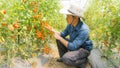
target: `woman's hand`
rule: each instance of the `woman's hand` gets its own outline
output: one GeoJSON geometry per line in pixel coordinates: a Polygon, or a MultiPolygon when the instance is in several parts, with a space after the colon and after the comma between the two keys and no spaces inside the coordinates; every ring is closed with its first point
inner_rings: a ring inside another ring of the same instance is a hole
{"type": "Polygon", "coordinates": [[[61,33],[57,31],[47,24],[47,25],[44,27],[50,31],[52,31],[54,33],[54,37],[59,40],[61,38],[60,34],[61,33]]]}
{"type": "Polygon", "coordinates": [[[57,40],[60,40],[61,38],[60,33],[56,32],[55,31],[54,36],[57,40]]]}
{"type": "Polygon", "coordinates": [[[50,31],[51,31],[60,35],[60,32],[57,31],[50,26],[45,26],[45,28],[49,30],[50,31]]]}
{"type": "Polygon", "coordinates": [[[68,41],[61,37],[59,33],[55,32],[54,35],[54,36],[56,39],[61,41],[61,43],[63,43],[65,47],[68,47],[68,41]]]}
{"type": "Polygon", "coordinates": [[[56,32],[56,34],[60,35],[60,32],[53,29],[52,31],[53,31],[55,35],[56,32]]]}
{"type": "Polygon", "coordinates": [[[52,33],[54,29],[50,26],[43,26],[50,31],[52,31],[52,33]]]}

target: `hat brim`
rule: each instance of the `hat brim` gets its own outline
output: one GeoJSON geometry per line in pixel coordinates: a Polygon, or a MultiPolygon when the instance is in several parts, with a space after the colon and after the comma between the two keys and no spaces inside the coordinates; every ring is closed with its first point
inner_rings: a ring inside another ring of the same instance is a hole
{"type": "Polygon", "coordinates": [[[81,17],[83,16],[79,16],[72,13],[67,10],[67,9],[64,8],[59,11],[61,14],[70,15],[81,17]]]}

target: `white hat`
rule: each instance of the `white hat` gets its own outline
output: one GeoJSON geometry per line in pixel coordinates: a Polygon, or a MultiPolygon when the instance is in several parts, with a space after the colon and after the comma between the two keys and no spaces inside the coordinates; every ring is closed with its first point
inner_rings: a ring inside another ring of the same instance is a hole
{"type": "Polygon", "coordinates": [[[60,13],[65,14],[73,15],[74,16],[83,17],[83,12],[84,14],[87,4],[88,0],[78,0],[70,1],[66,0],[68,1],[64,1],[60,2],[64,5],[64,8],[60,10],[60,13]]]}

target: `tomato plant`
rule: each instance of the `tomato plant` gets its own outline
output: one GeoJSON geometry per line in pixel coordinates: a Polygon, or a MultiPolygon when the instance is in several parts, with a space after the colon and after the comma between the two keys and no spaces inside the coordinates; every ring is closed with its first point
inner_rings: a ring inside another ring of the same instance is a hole
{"type": "Polygon", "coordinates": [[[28,58],[32,57],[33,54],[36,54],[36,56],[44,52],[44,53],[48,54],[51,49],[50,48],[48,43],[49,43],[52,41],[48,39],[50,39],[52,35],[52,33],[50,33],[50,31],[45,28],[46,24],[52,25],[53,28],[59,28],[66,26],[61,24],[64,24],[65,20],[61,20],[64,18],[63,15],[59,14],[59,10],[60,8],[58,4],[59,4],[59,1],[55,0],[54,1],[50,0],[0,0],[0,45],[1,43],[0,48],[3,48],[4,50],[0,52],[0,54],[6,56],[2,59],[7,61],[8,64],[11,63],[12,59],[16,57],[28,58]],[[57,21],[56,19],[57,16],[57,21]],[[53,25],[51,24],[55,24],[53,25]]]}

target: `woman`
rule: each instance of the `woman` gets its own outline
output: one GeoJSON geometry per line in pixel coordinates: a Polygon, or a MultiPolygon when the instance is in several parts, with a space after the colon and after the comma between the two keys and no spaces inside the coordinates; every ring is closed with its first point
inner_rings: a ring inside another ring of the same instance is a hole
{"type": "Polygon", "coordinates": [[[75,66],[79,68],[85,68],[85,64],[86,65],[88,61],[87,57],[89,56],[91,49],[92,51],[93,46],[92,42],[89,38],[89,34],[90,32],[89,28],[85,23],[80,20],[83,19],[82,14],[83,14],[83,10],[75,3],[76,4],[70,4],[70,8],[66,9],[61,9],[60,11],[61,13],[66,15],[66,20],[68,24],[64,31],[60,32],[54,31],[53,29],[54,35],[54,36],[56,39],[57,44],[59,52],[60,58],[56,60],[59,62],[62,62],[69,65],[75,66]],[[68,39],[66,39],[66,36],[68,36],[68,34],[70,38],[68,39]]]}

